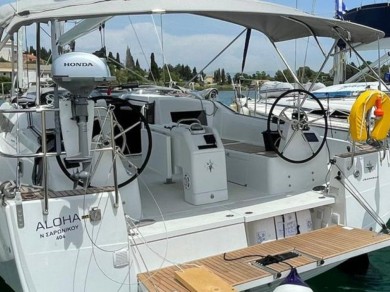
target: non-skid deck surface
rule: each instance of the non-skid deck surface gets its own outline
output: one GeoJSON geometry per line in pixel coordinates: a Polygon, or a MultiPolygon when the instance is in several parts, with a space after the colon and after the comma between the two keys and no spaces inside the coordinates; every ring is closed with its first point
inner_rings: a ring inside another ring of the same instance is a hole
{"type": "Polygon", "coordinates": [[[297,268],[315,264],[324,265],[338,262],[347,258],[366,253],[382,247],[390,246],[390,235],[378,234],[370,231],[339,226],[334,226],[318,230],[288,238],[256,245],[225,254],[227,259],[237,259],[232,261],[227,261],[220,255],[210,257],[177,266],[173,266],[145,273],[139,274],[138,279],[148,291],[189,291],[175,279],[175,271],[196,266],[204,266],[221,278],[227,283],[233,286],[245,285],[250,286],[252,281],[254,288],[256,282],[263,278],[268,278],[270,283],[272,281],[274,272],[284,272],[290,269],[288,265],[281,263],[268,265],[272,270],[260,268],[252,264],[255,260],[262,258],[260,256],[274,255],[295,250],[300,256],[285,261],[297,268]]]}
{"type": "MultiPolygon", "coordinates": [[[[105,186],[107,187],[92,187],[84,189],[67,190],[61,191],[50,191],[48,192],[49,198],[59,198],[66,197],[77,196],[96,193],[109,192],[114,191],[114,187],[110,186],[105,186]]],[[[39,200],[44,198],[44,195],[43,190],[35,188],[29,187],[22,187],[21,192],[23,200],[39,200]]]]}
{"type": "Polygon", "coordinates": [[[265,147],[251,144],[243,143],[234,143],[230,144],[226,144],[224,145],[225,149],[237,151],[247,153],[251,153],[253,154],[265,152],[265,147]]]}

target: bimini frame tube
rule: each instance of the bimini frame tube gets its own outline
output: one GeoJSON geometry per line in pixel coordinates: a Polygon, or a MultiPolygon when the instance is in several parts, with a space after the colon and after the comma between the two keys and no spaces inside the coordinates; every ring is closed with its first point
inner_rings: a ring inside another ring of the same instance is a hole
{"type": "MultiPolygon", "coordinates": [[[[381,84],[382,84],[381,79],[377,72],[371,68],[371,67],[350,43],[339,31],[340,27],[334,27],[333,29],[340,38],[343,42],[344,41],[347,45],[357,56],[369,70],[377,79],[380,83],[381,84]]],[[[388,92],[389,91],[390,91],[389,87],[385,84],[383,84],[388,92]]]]}

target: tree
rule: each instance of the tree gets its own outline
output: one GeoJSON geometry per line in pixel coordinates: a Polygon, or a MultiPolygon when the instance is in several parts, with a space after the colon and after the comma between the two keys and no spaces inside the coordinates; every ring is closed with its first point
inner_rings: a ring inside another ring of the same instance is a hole
{"type": "Polygon", "coordinates": [[[192,71],[192,77],[190,77],[195,79],[192,81],[197,82],[198,82],[198,76],[196,75],[198,75],[196,67],[194,67],[192,71]]]}
{"type": "Polygon", "coordinates": [[[357,69],[357,66],[353,63],[355,62],[351,62],[349,65],[348,63],[345,69],[347,71],[345,72],[346,76],[346,80],[347,79],[351,77],[357,73],[358,71],[359,73],[359,69],[357,69]]]}
{"type": "Polygon", "coordinates": [[[310,67],[306,66],[304,67],[299,67],[297,71],[297,75],[300,82],[305,83],[306,83],[313,80],[315,78],[316,72],[311,69],[310,67]]]}
{"type": "Polygon", "coordinates": [[[133,69],[135,66],[134,60],[131,54],[130,49],[127,45],[126,54],[125,64],[126,68],[133,69]]]}
{"type": "Polygon", "coordinates": [[[282,71],[278,70],[275,74],[275,78],[274,76],[275,81],[287,82],[291,82],[291,83],[295,81],[290,71],[286,69],[282,71]]]}
{"type": "Polygon", "coordinates": [[[219,83],[221,82],[221,71],[222,70],[218,69],[214,71],[214,82],[219,83]]]}
{"type": "Polygon", "coordinates": [[[232,79],[230,74],[228,72],[226,75],[227,79],[227,83],[230,84],[232,84],[232,79]]]}
{"type": "Polygon", "coordinates": [[[192,77],[192,72],[189,66],[187,65],[183,67],[183,70],[182,79],[187,81],[191,79],[192,77]]]}
{"type": "Polygon", "coordinates": [[[40,53],[40,57],[42,61],[45,61],[51,63],[51,50],[47,50],[46,48],[42,47],[41,46],[40,53]]]}
{"type": "Polygon", "coordinates": [[[34,46],[30,46],[29,50],[29,54],[37,55],[36,54],[36,50],[32,47],[34,46]]]}
{"type": "Polygon", "coordinates": [[[11,90],[11,78],[4,76],[0,76],[0,84],[3,84],[1,85],[0,86],[0,94],[9,94],[11,90]],[[1,92],[1,90],[4,90],[4,92],[1,92]]]}
{"type": "Polygon", "coordinates": [[[150,68],[149,77],[147,77],[151,80],[157,81],[160,80],[160,73],[159,68],[156,62],[155,63],[155,58],[154,53],[151,53],[151,57],[150,68]]]}
{"type": "Polygon", "coordinates": [[[116,54],[116,58],[115,59],[118,64],[122,63],[120,61],[120,56],[118,52],[116,54]]]}
{"type": "Polygon", "coordinates": [[[226,82],[226,77],[224,68],[222,68],[221,73],[221,84],[225,84],[226,82]]]}
{"type": "Polygon", "coordinates": [[[256,71],[255,75],[254,73],[253,75],[253,79],[260,80],[268,80],[272,79],[269,74],[268,74],[264,71],[256,71]]]}

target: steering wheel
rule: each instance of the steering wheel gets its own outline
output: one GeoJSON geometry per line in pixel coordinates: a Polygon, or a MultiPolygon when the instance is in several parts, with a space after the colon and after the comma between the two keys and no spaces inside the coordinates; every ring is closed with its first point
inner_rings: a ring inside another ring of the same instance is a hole
{"type": "MultiPolygon", "coordinates": [[[[127,141],[126,132],[125,130],[119,122],[114,117],[113,121],[114,137],[115,145],[120,151],[123,155],[126,151],[130,152],[127,146],[127,141]]],[[[98,145],[102,147],[108,146],[111,145],[111,133],[106,133],[100,132],[99,135],[95,135],[93,138],[93,142],[98,145]]],[[[97,116],[95,116],[94,125],[95,126],[93,127],[98,126],[100,131],[100,124],[105,123],[97,116]]],[[[134,125],[134,127],[136,126],[138,125],[134,125]]],[[[93,132],[96,132],[96,128],[95,131],[93,132]]]]}
{"type": "Polygon", "coordinates": [[[276,134],[279,138],[275,139],[271,139],[270,144],[273,150],[283,159],[292,163],[304,163],[312,159],[319,154],[325,143],[328,129],[327,114],[321,102],[311,93],[302,89],[293,89],[285,92],[276,99],[271,108],[268,115],[267,126],[267,132],[270,136],[276,134]],[[302,144],[305,149],[294,149],[294,143],[291,141],[300,139],[304,142],[302,144]],[[310,111],[319,107],[319,114],[310,114],[310,111]],[[293,156],[300,151],[302,152],[297,157],[293,156]],[[310,131],[315,125],[315,132],[310,131]]]}
{"type": "MultiPolygon", "coordinates": [[[[125,166],[132,174],[131,176],[123,181],[118,183],[119,188],[123,187],[135,180],[144,170],[150,158],[152,149],[152,134],[148,122],[141,112],[133,108],[130,103],[122,99],[104,96],[93,97],[94,100],[102,99],[106,100],[107,107],[114,107],[119,106],[122,110],[123,108],[131,110],[131,114],[135,117],[136,122],[126,128],[125,128],[114,118],[114,147],[115,147],[117,140],[120,145],[118,153],[120,158],[125,162],[125,166]],[[127,142],[126,134],[134,130],[139,130],[142,124],[147,133],[147,151],[145,157],[142,162],[134,163],[131,160],[131,154],[126,156],[126,151],[130,151],[129,149],[131,148],[127,142]]],[[[102,130],[99,123],[95,122],[93,131],[98,135],[94,135],[94,142],[98,144],[98,147],[105,147],[111,144],[111,135],[107,135],[101,134],[102,130]]],[[[74,181],[74,179],[65,166],[63,161],[57,155],[57,162],[62,170],[68,178],[74,181]]]]}
{"type": "MultiPolygon", "coordinates": [[[[96,101],[98,99],[105,99],[107,106],[111,106],[122,111],[129,111],[134,118],[134,122],[127,126],[121,125],[114,115],[114,122],[113,126],[114,130],[114,141],[116,146],[118,146],[120,158],[125,161],[127,167],[133,174],[126,180],[117,184],[119,188],[128,184],[137,178],[144,170],[150,158],[152,147],[152,135],[149,124],[144,116],[140,111],[136,109],[127,101],[120,98],[103,96],[92,98],[96,101]],[[135,163],[131,160],[132,156],[132,148],[128,141],[127,135],[134,131],[139,131],[142,127],[146,130],[147,136],[147,152],[142,162],[135,163]]],[[[97,142],[105,145],[111,145],[111,135],[98,135],[102,138],[97,142]]]]}

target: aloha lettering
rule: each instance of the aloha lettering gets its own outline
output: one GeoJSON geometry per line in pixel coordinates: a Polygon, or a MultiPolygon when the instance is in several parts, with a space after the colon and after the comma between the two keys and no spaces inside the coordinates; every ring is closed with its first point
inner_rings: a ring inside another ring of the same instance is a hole
{"type": "Polygon", "coordinates": [[[72,224],[76,221],[82,222],[77,214],[72,215],[74,216],[70,215],[68,217],[62,216],[64,217],[59,217],[55,218],[51,221],[47,222],[49,221],[38,222],[36,227],[36,231],[43,230],[41,229],[45,230],[57,227],[61,227],[63,225],[68,224],[72,224]]]}

